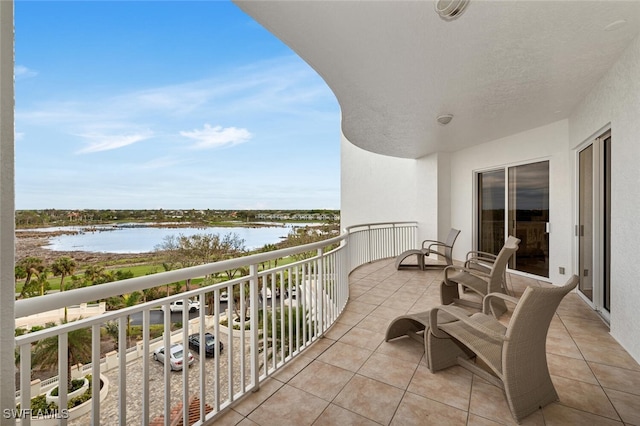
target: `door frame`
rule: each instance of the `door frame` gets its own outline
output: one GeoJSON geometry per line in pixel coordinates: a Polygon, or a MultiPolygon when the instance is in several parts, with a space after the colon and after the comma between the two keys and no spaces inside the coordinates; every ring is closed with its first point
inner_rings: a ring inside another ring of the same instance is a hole
{"type": "Polygon", "coordinates": [[[592,287],[593,295],[591,300],[577,288],[576,293],[608,323],[610,322],[610,312],[604,305],[604,298],[605,284],[604,271],[610,268],[607,257],[607,250],[604,246],[606,240],[609,244],[608,251],[610,255],[610,233],[608,229],[607,215],[610,222],[610,200],[606,200],[606,193],[610,194],[611,182],[606,180],[606,172],[610,173],[611,159],[606,160],[604,140],[612,136],[610,123],[574,149],[574,234],[574,268],[578,276],[582,275],[580,268],[580,238],[579,234],[580,218],[580,153],[589,146],[593,146],[593,185],[594,189],[592,215],[593,219],[592,258],[593,269],[592,274],[592,287]],[[605,211],[608,207],[609,211],[605,211]]]}
{"type": "MultiPolygon", "coordinates": [[[[545,156],[525,160],[517,161],[479,168],[472,171],[473,179],[473,207],[472,244],[475,250],[479,250],[479,222],[480,218],[479,213],[479,196],[478,175],[485,172],[495,171],[497,170],[505,170],[505,242],[511,230],[508,225],[509,191],[509,168],[514,167],[548,161],[549,165],[549,173],[551,173],[551,156],[545,156]]],[[[511,261],[507,267],[507,271],[514,274],[538,280],[549,281],[550,277],[542,276],[510,268],[511,261]]],[[[551,178],[549,184],[549,210],[552,211],[551,207],[553,200],[551,196],[553,181],[551,178]]],[[[551,258],[552,247],[550,238],[549,245],[549,257],[551,258]]],[[[551,223],[551,216],[549,219],[549,235],[552,228],[551,223]]],[[[551,275],[551,270],[548,274],[551,275]]]]}

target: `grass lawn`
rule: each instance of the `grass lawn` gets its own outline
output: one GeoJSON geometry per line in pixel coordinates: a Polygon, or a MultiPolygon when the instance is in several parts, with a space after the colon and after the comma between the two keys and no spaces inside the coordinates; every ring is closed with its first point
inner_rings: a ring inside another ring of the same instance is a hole
{"type": "MultiPolygon", "coordinates": [[[[104,269],[111,271],[120,271],[124,272],[129,271],[136,277],[165,272],[162,263],[154,262],[146,264],[140,264],[138,259],[135,262],[129,266],[123,263],[118,265],[118,267],[109,267],[104,269]]],[[[60,276],[50,276],[48,280],[50,287],[49,291],[59,291],[60,287],[60,276]]],[[[278,266],[286,265],[295,262],[295,259],[288,257],[278,260],[278,266]]],[[[205,278],[195,278],[191,280],[191,285],[198,286],[205,278]]],[[[20,293],[24,283],[23,279],[16,284],[16,294],[20,293]]],[[[226,281],[227,279],[226,274],[222,273],[216,280],[216,283],[226,281]]],[[[82,278],[84,273],[84,269],[73,275],[82,278]]],[[[263,266],[267,268],[274,267],[273,262],[268,262],[270,263],[263,266]]],[[[65,283],[68,284],[72,277],[65,277],[65,283]]]]}

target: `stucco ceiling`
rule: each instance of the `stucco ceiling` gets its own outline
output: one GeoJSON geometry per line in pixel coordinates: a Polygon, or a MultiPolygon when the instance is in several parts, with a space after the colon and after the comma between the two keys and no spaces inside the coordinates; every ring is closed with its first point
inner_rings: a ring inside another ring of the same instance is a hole
{"type": "Polygon", "coordinates": [[[433,1],[250,1],[234,2],[241,8],[289,46],[319,73],[336,95],[341,108],[343,133],[354,144],[369,151],[398,157],[417,158],[437,151],[454,151],[566,118],[640,32],[640,1],[491,1],[473,0],[458,19],[447,22],[435,14],[433,1]],[[437,123],[435,117],[445,113],[454,114],[454,120],[445,127],[437,123]],[[619,20],[627,20],[626,25],[614,31],[604,31],[606,25],[619,20]]]}

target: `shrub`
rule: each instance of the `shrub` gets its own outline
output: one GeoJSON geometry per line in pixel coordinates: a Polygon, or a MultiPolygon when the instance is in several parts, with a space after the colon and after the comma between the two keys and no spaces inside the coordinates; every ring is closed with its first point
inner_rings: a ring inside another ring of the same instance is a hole
{"type": "MultiPolygon", "coordinates": [[[[77,390],[81,388],[84,383],[84,379],[73,379],[71,383],[71,389],[69,393],[77,390]]],[[[53,396],[58,396],[59,391],[58,387],[55,387],[51,392],[52,397],[53,396]]]]}

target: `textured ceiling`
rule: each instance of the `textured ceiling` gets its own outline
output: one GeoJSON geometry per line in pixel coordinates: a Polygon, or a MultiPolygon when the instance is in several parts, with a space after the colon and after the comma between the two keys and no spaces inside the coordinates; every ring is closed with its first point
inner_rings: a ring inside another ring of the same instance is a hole
{"type": "Polygon", "coordinates": [[[369,151],[398,157],[417,158],[437,151],[453,151],[566,118],[640,32],[640,1],[489,1],[473,0],[458,19],[448,22],[437,17],[432,1],[252,1],[234,1],[241,8],[289,46],[320,74],[335,94],[341,107],[343,133],[354,144],[369,151]],[[438,125],[435,118],[442,113],[453,113],[454,120],[447,126],[438,125]],[[627,25],[615,31],[603,31],[608,24],[621,19],[627,20],[627,25]]]}

